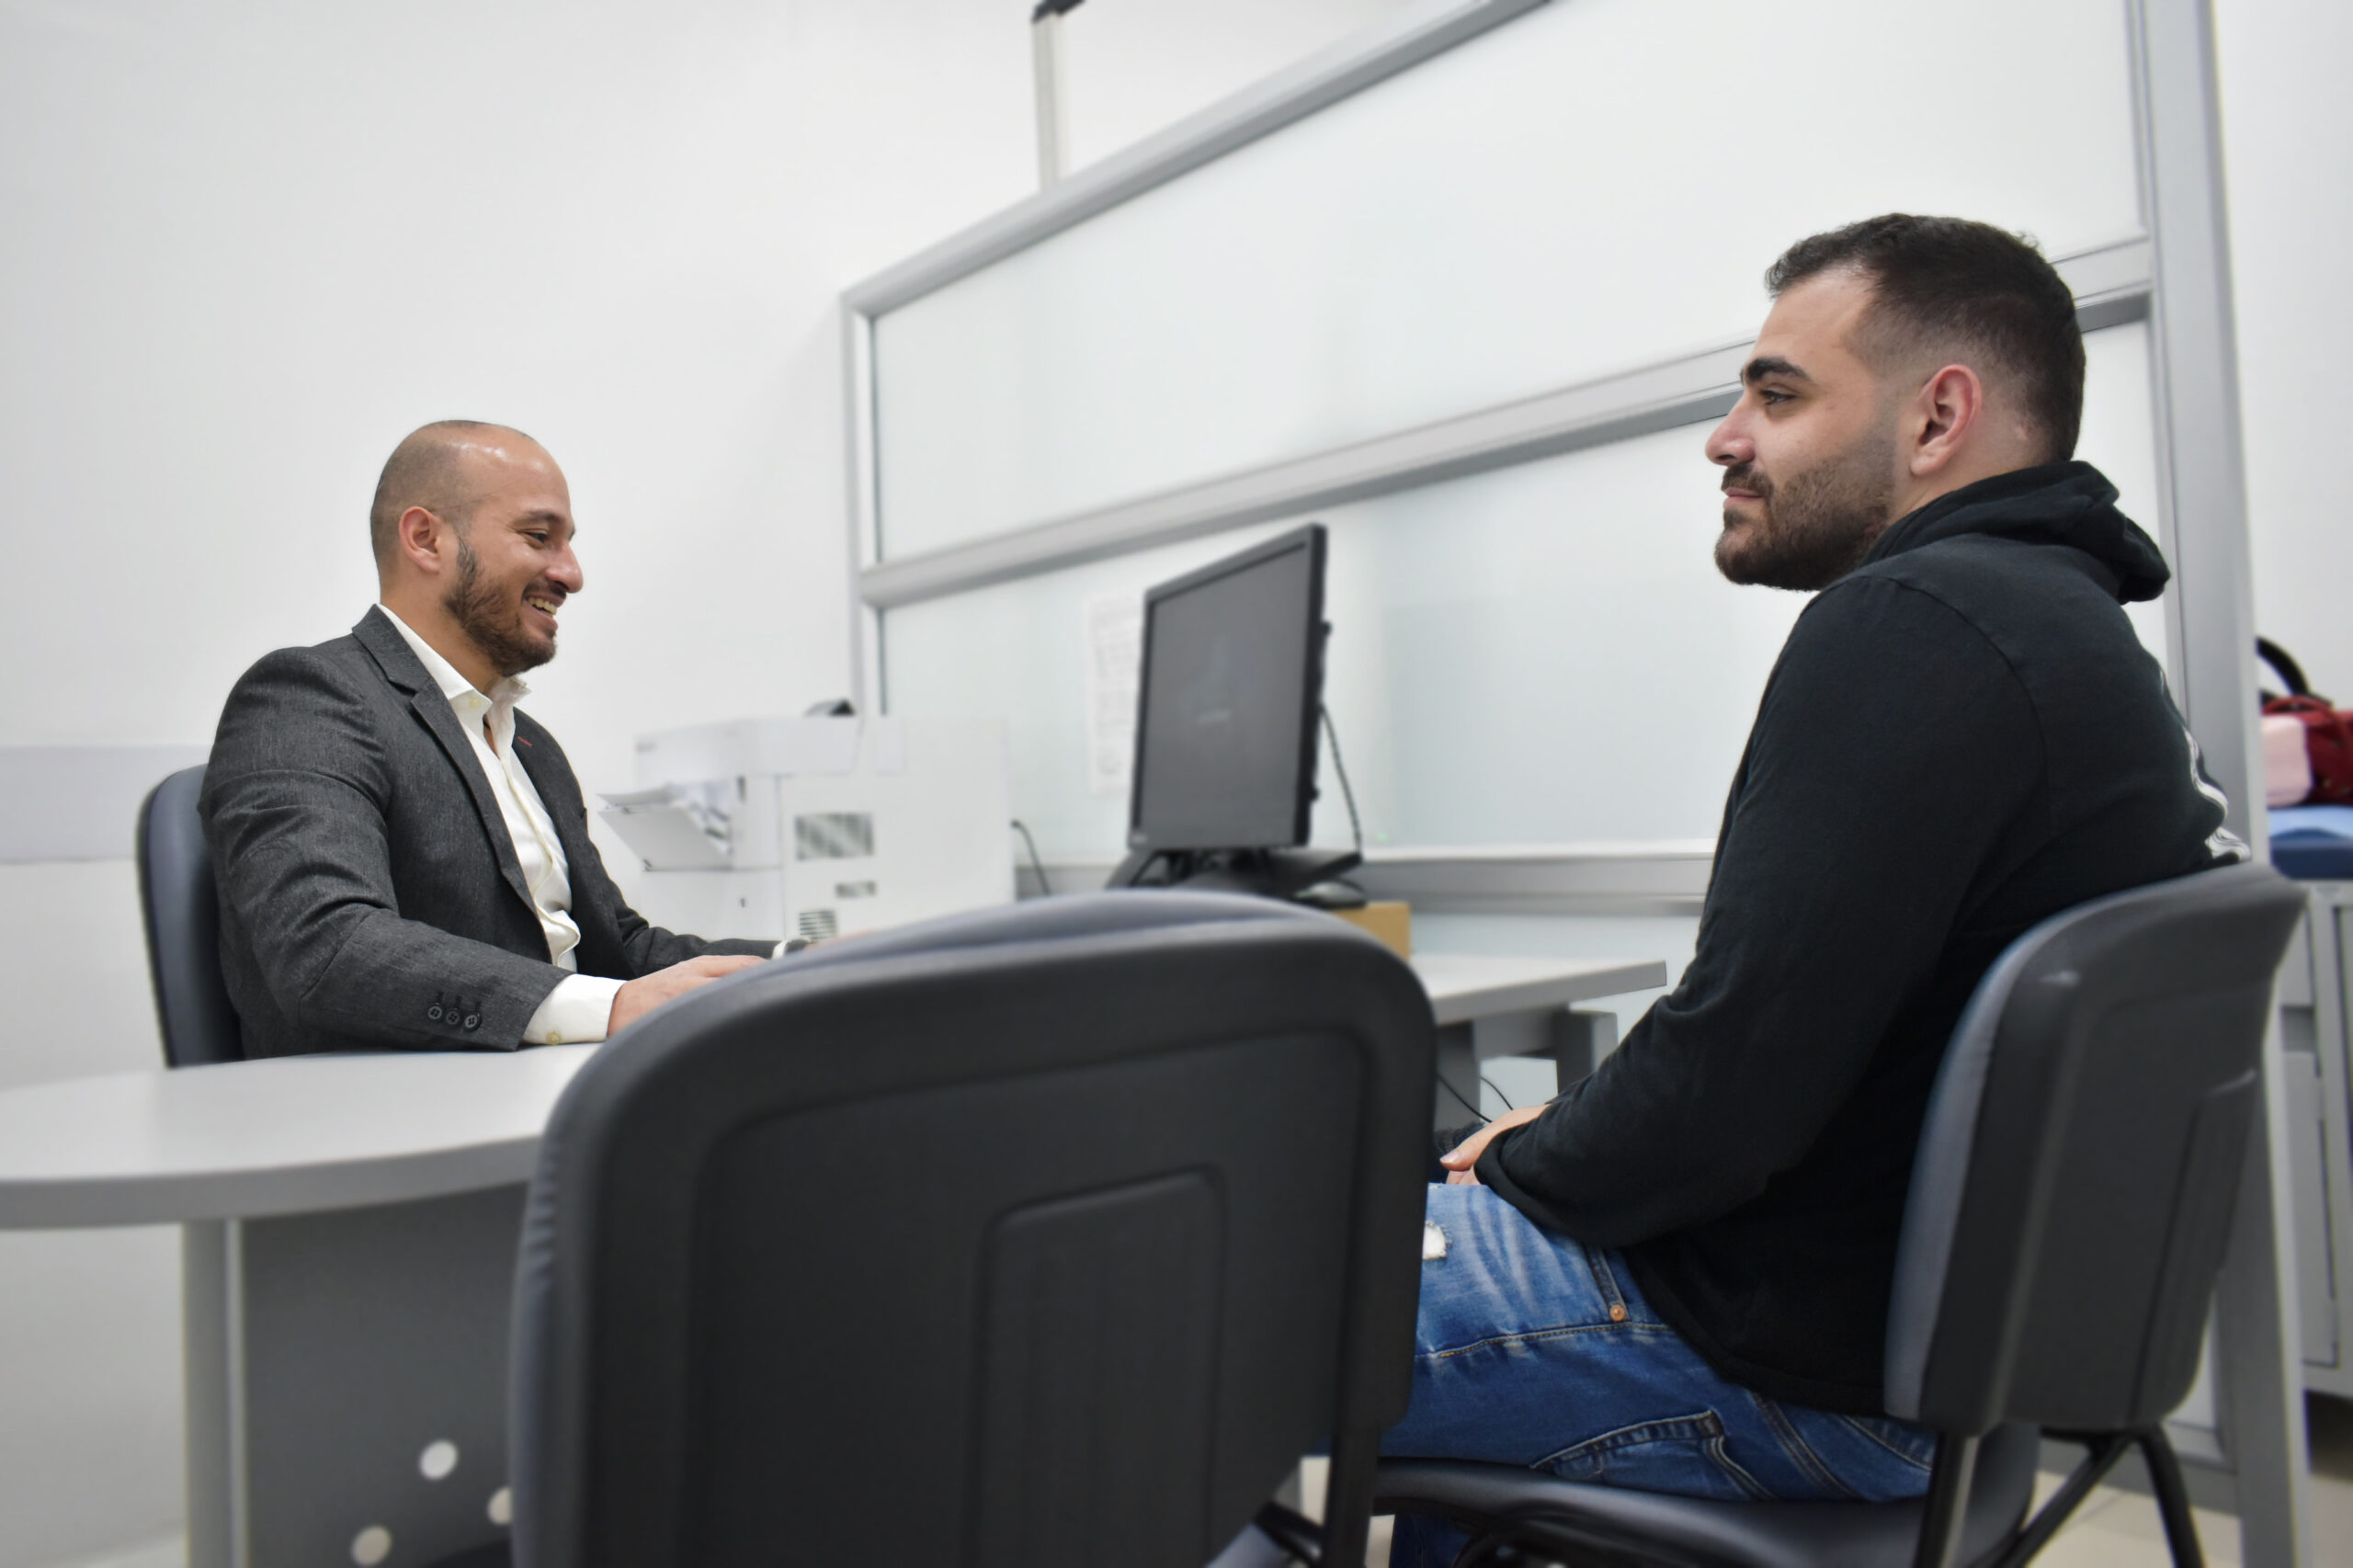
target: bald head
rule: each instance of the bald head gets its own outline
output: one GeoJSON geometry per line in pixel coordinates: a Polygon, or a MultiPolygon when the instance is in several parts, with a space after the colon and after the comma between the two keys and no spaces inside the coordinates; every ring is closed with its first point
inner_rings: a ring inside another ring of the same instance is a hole
{"type": "Polygon", "coordinates": [[[545,453],[530,437],[508,426],[471,420],[442,420],[421,426],[401,440],[381,472],[370,510],[371,544],[381,574],[389,568],[396,545],[399,519],[410,507],[422,507],[463,529],[483,491],[486,472],[485,460],[528,455],[544,459],[545,453]]]}
{"type": "Polygon", "coordinates": [[[402,441],[384,468],[370,513],[381,603],[485,694],[502,680],[553,657],[558,614],[566,599],[584,586],[574,548],[569,485],[552,458],[533,439],[505,426],[448,420],[425,426],[402,441]]]}

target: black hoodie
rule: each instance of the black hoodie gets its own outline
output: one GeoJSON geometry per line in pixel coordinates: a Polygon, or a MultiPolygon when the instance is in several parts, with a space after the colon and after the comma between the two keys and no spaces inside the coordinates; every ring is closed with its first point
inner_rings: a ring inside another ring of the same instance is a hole
{"type": "Polygon", "coordinates": [[[1859,568],[1820,594],[1801,616],[1770,676],[1727,803],[1693,962],[1596,1074],[1565,1092],[1541,1118],[1495,1141],[1477,1165],[1481,1179],[1534,1220],[1593,1245],[1620,1248],[1657,1312],[1725,1376],[1774,1398],[1854,1414],[1881,1414],[1887,1307],[1914,1148],[1948,1037],[1977,981],[2008,942],[2043,918],[2093,897],[2244,858],[2153,660],[2120,607],[2159,595],[2170,574],[2153,540],[2113,507],[2117,491],[2090,465],[2070,462],[2000,475],[1946,495],[1889,526],[1859,568]]]}

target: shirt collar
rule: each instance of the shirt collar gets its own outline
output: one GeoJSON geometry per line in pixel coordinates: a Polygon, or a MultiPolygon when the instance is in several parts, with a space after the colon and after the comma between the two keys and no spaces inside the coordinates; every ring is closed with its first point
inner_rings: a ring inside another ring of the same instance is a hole
{"type": "Polygon", "coordinates": [[[530,689],[518,676],[502,678],[488,693],[479,693],[471,682],[388,606],[379,606],[415,653],[443,696],[454,704],[472,694],[486,697],[502,719],[530,689]]]}

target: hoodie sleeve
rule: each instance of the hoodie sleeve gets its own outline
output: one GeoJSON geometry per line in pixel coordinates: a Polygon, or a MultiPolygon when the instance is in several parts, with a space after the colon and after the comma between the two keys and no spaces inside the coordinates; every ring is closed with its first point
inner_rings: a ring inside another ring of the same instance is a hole
{"type": "Polygon", "coordinates": [[[2009,664],[1983,633],[1927,591],[1869,574],[1827,589],[1802,617],[1771,676],[1729,802],[1692,964],[1596,1073],[1561,1096],[1540,1118],[1491,1142],[1477,1168],[1481,1179],[1533,1218],[1595,1245],[1625,1246],[1706,1221],[1740,1207],[1801,1158],[1859,1080],[1892,1021],[1927,982],[1992,845],[2028,811],[2047,810],[2042,744],[2033,707],[2009,664]]]}

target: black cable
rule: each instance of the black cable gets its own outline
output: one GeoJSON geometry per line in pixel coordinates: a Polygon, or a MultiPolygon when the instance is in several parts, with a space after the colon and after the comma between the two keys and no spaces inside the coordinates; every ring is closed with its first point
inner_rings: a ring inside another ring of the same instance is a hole
{"type": "Polygon", "coordinates": [[[1480,1111],[1479,1108],[1465,1097],[1442,1074],[1438,1078],[1438,1083],[1483,1125],[1490,1119],[1480,1111]]]}
{"type": "Polygon", "coordinates": [[[1507,1112],[1516,1108],[1508,1097],[1493,1080],[1483,1074],[1480,1081],[1486,1087],[1495,1092],[1505,1106],[1507,1112]]]}
{"type": "Polygon", "coordinates": [[[1319,704],[1319,712],[1325,735],[1330,744],[1336,772],[1338,778],[1350,820],[1355,849],[1360,858],[1365,845],[1357,806],[1343,758],[1336,727],[1326,705],[1319,704]]]}
{"type": "Polygon", "coordinates": [[[1027,846],[1033,871],[1037,880],[1040,896],[1049,895],[1052,891],[1033,837],[1024,823],[1018,819],[1012,819],[1010,826],[1022,836],[1027,846]]]}

